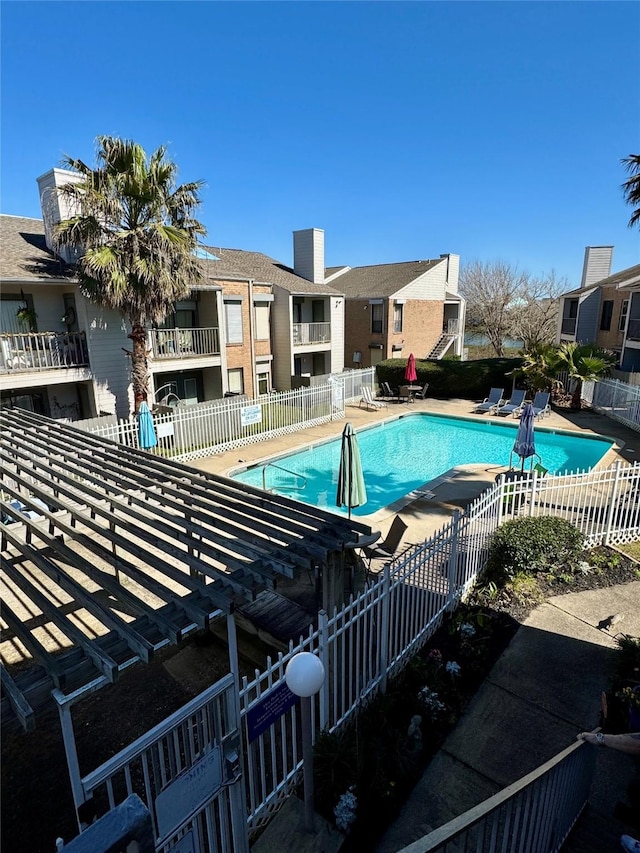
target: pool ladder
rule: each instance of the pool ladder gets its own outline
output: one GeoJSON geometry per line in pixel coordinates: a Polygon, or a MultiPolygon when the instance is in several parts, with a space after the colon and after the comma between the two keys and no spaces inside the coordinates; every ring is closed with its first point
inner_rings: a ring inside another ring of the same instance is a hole
{"type": "Polygon", "coordinates": [[[295,491],[301,491],[305,489],[307,484],[307,478],[303,475],[285,468],[274,463],[268,463],[263,466],[262,473],[262,486],[264,491],[273,491],[273,489],[268,489],[266,483],[266,470],[270,467],[284,472],[302,480],[303,482],[302,486],[296,485],[292,485],[289,487],[279,487],[282,488],[289,488],[295,491]]]}

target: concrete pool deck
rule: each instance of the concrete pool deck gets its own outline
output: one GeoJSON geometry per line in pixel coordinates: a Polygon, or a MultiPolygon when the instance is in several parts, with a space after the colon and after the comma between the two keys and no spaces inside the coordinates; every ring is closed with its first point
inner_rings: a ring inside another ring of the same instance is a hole
{"type": "MultiPolygon", "coordinates": [[[[429,398],[411,404],[390,402],[387,407],[373,410],[347,403],[345,418],[254,444],[244,446],[188,463],[199,470],[227,476],[233,471],[340,436],[347,420],[357,429],[413,412],[424,412],[479,419],[517,422],[517,420],[473,414],[474,402],[462,399],[442,400],[429,398]]],[[[398,513],[409,527],[402,543],[403,548],[423,541],[450,521],[456,509],[462,510],[495,481],[497,475],[509,467],[505,466],[483,465],[466,466],[452,470],[429,486],[429,497],[418,497],[401,506],[392,505],[367,516],[358,516],[358,520],[385,534],[398,513]]],[[[604,436],[616,441],[616,446],[606,453],[596,467],[607,467],[619,459],[627,463],[640,459],[640,434],[604,415],[586,409],[579,412],[562,412],[554,410],[542,420],[536,422],[536,426],[582,434],[604,436]]]]}

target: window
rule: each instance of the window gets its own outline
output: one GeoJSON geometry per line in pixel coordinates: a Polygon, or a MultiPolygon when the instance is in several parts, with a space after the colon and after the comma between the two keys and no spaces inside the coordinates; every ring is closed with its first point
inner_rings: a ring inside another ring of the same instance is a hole
{"type": "Polygon", "coordinates": [[[270,376],[269,372],[260,372],[257,374],[257,378],[258,394],[260,395],[269,394],[269,382],[270,376]]]}
{"type": "Polygon", "coordinates": [[[243,394],[244,392],[244,387],[243,368],[233,368],[228,370],[228,388],[230,393],[243,394]]]}
{"type": "Polygon", "coordinates": [[[618,328],[619,331],[624,331],[625,329],[629,306],[629,299],[625,299],[622,303],[620,313],[618,328]]]}
{"type": "Polygon", "coordinates": [[[224,301],[227,343],[230,344],[238,344],[243,342],[242,307],[242,303],[239,299],[238,301],[224,301]]]}
{"type": "Polygon", "coordinates": [[[600,330],[606,331],[610,330],[614,303],[612,300],[605,300],[602,306],[602,310],[600,326],[600,330]]]}
{"type": "Polygon", "coordinates": [[[269,302],[260,302],[254,304],[255,328],[255,334],[256,340],[268,340],[270,336],[269,315],[269,302]]]}
{"type": "Polygon", "coordinates": [[[374,334],[381,334],[383,330],[383,304],[381,303],[371,303],[371,332],[374,334]]]}
{"type": "Polygon", "coordinates": [[[395,303],[394,308],[394,333],[401,333],[403,330],[403,310],[404,306],[400,303],[395,303]]]}

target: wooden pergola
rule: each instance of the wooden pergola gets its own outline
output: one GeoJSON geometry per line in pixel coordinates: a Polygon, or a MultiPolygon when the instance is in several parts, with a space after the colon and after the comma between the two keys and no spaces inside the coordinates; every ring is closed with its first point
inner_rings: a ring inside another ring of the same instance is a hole
{"type": "Polygon", "coordinates": [[[147,452],[131,449],[19,408],[0,412],[2,485],[0,508],[5,522],[1,527],[1,709],[3,722],[16,717],[25,729],[34,728],[37,713],[52,705],[52,692],[59,702],[71,702],[117,679],[122,670],[138,662],[149,662],[156,651],[232,612],[236,603],[253,600],[260,591],[274,588],[279,575],[290,578],[319,566],[327,576],[343,561],[345,549],[372,539],[371,527],[216,475],[206,474],[147,452]]]}

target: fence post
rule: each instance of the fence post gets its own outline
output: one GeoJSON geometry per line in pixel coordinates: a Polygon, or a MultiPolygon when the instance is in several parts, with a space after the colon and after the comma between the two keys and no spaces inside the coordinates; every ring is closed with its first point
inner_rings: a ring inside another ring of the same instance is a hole
{"type": "Polygon", "coordinates": [[[382,589],[381,632],[380,657],[379,665],[381,670],[381,675],[380,686],[382,693],[386,692],[389,654],[391,622],[390,617],[390,598],[391,594],[390,573],[390,568],[388,563],[383,569],[382,589]]]}
{"type": "Polygon", "coordinates": [[[528,513],[529,517],[533,517],[534,513],[534,503],[537,499],[537,485],[538,475],[536,470],[534,469],[532,473],[531,484],[531,491],[529,509],[528,513]]]}
{"type": "Polygon", "coordinates": [[[57,702],[65,752],[79,833],[83,831],[84,827],[79,814],[79,808],[86,801],[79,764],[70,704],[64,701],[64,695],[56,688],[52,693],[57,702]]]}
{"type": "Polygon", "coordinates": [[[605,538],[603,544],[608,545],[610,542],[612,528],[614,521],[614,515],[616,508],[616,504],[619,485],[621,466],[620,459],[615,464],[615,472],[612,492],[610,501],[609,510],[605,531],[605,538]]]}
{"type": "Polygon", "coordinates": [[[456,584],[458,548],[458,542],[460,515],[460,509],[455,509],[450,533],[451,541],[451,549],[448,568],[449,597],[448,606],[449,608],[456,597],[455,588],[456,590],[456,584]]]}
{"type": "Polygon", "coordinates": [[[321,687],[319,699],[320,722],[320,730],[323,731],[329,727],[329,719],[330,693],[333,688],[333,674],[330,669],[328,625],[328,616],[326,610],[322,609],[318,613],[318,648],[319,658],[324,666],[325,678],[321,687]]]}
{"type": "Polygon", "coordinates": [[[498,499],[498,509],[496,527],[498,527],[502,524],[504,511],[505,487],[505,476],[503,472],[499,477],[497,486],[499,490],[498,499]]]}

